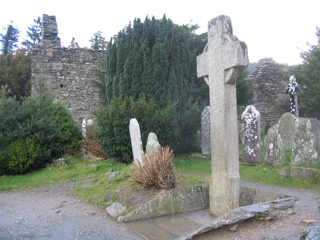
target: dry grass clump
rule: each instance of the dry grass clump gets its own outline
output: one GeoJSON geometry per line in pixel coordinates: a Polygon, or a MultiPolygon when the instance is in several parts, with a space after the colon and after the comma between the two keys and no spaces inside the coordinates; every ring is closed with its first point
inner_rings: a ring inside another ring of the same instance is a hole
{"type": "Polygon", "coordinates": [[[142,163],[138,162],[138,164],[134,164],[131,168],[132,176],[135,181],[141,184],[146,188],[167,189],[173,188],[175,186],[175,182],[176,178],[174,170],[174,166],[171,160],[173,159],[173,151],[168,147],[162,148],[161,153],[157,152],[148,153],[142,156],[142,163]]]}

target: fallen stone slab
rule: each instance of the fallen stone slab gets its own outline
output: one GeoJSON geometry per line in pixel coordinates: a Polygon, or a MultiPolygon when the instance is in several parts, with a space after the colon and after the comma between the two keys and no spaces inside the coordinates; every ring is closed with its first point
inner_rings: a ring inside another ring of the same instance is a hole
{"type": "Polygon", "coordinates": [[[246,206],[240,207],[233,210],[224,215],[213,220],[190,233],[189,233],[176,239],[178,240],[187,240],[192,239],[196,236],[212,230],[220,228],[224,226],[229,226],[237,223],[243,221],[253,218],[262,214],[268,216],[268,213],[275,209],[275,206],[283,206],[281,210],[293,207],[294,203],[295,197],[288,197],[290,198],[280,199],[274,201],[246,206]]]}
{"type": "Polygon", "coordinates": [[[300,239],[307,240],[313,240],[320,239],[320,226],[318,225],[314,225],[316,226],[311,226],[303,229],[302,231],[303,235],[300,239]]]}
{"type": "Polygon", "coordinates": [[[195,236],[202,234],[211,230],[220,228],[224,226],[231,225],[237,223],[241,221],[250,219],[256,216],[256,214],[255,213],[246,211],[245,209],[238,208],[234,210],[233,210],[222,216],[215,219],[209,223],[201,226],[201,227],[188,234],[189,235],[182,236],[176,239],[177,240],[186,240],[191,239],[195,236]]]}
{"type": "Polygon", "coordinates": [[[320,170],[311,168],[299,167],[291,167],[290,174],[291,177],[296,178],[310,178],[316,174],[320,172],[320,170]]]}

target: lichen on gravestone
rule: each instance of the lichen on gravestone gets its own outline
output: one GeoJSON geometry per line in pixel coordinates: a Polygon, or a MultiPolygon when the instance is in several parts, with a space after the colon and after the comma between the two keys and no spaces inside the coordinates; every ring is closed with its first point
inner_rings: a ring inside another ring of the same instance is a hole
{"type": "Polygon", "coordinates": [[[251,164],[258,164],[262,163],[261,146],[260,120],[260,113],[253,105],[249,105],[241,115],[241,119],[243,123],[242,128],[242,158],[244,162],[251,164]]]}

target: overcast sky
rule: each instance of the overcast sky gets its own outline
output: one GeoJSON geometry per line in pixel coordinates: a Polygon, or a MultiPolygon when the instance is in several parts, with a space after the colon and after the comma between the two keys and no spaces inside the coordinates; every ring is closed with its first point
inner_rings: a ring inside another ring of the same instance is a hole
{"type": "MultiPolygon", "coordinates": [[[[165,14],[176,24],[186,24],[190,22],[201,26],[197,33],[207,32],[207,21],[222,14],[227,15],[231,18],[234,35],[247,44],[250,62],[256,62],[262,58],[270,57],[279,63],[286,63],[290,65],[301,63],[300,52],[307,49],[306,41],[312,44],[317,44],[316,31],[316,26],[320,26],[320,0],[267,0],[263,1],[255,0],[183,0],[161,0],[156,1],[148,0],[114,0],[110,1],[92,0],[88,1],[60,0],[14,0],[1,3],[0,27],[5,27],[12,20],[21,32],[20,42],[26,38],[24,34],[28,27],[33,26],[33,20],[44,14],[55,15],[57,20],[59,35],[64,46],[68,46],[74,36],[80,47],[90,47],[89,39],[98,31],[102,31],[102,35],[108,40],[135,18],[140,18],[144,20],[146,16],[160,18],[165,14]]],[[[0,29],[1,34],[5,31],[0,29]]]]}

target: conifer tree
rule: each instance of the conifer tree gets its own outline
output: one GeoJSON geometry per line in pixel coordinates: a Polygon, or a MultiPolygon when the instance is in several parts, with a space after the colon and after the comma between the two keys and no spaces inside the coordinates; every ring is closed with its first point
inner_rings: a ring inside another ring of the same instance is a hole
{"type": "Polygon", "coordinates": [[[28,27],[27,36],[28,36],[30,40],[25,40],[21,43],[29,52],[31,49],[31,48],[39,44],[40,45],[42,32],[41,33],[42,27],[42,22],[40,17],[37,17],[39,18],[32,20],[34,21],[34,25],[30,27],[28,27]]]}
{"type": "Polygon", "coordinates": [[[15,26],[14,28],[12,21],[11,23],[6,29],[6,33],[4,34],[0,34],[0,42],[2,43],[2,47],[1,50],[3,54],[7,54],[12,52],[12,51],[19,46],[17,46],[19,35],[19,31],[15,26]]]}

